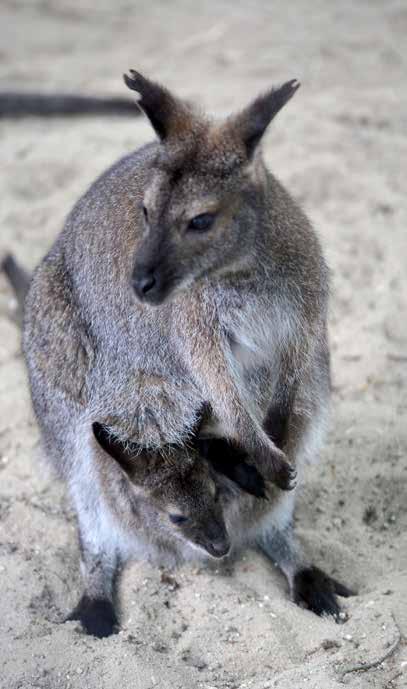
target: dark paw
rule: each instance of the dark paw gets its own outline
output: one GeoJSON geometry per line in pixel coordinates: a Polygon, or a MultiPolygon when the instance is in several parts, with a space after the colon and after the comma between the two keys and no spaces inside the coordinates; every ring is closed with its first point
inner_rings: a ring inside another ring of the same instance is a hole
{"type": "Polygon", "coordinates": [[[257,460],[256,464],[260,467],[266,481],[268,481],[272,483],[282,490],[289,491],[296,487],[296,480],[297,474],[295,468],[290,465],[284,452],[280,451],[276,448],[270,450],[263,448],[260,455],[256,458],[257,460]]]}
{"type": "Polygon", "coordinates": [[[317,567],[309,567],[303,569],[296,573],[293,584],[293,599],[295,603],[312,611],[318,615],[332,615],[336,618],[339,619],[340,608],[336,596],[348,597],[355,594],[351,590],[334,579],[330,577],[317,567]]]}
{"type": "Polygon", "coordinates": [[[292,490],[296,487],[296,483],[297,473],[295,469],[284,460],[280,460],[276,468],[274,477],[273,482],[282,490],[288,491],[292,490]]]}
{"type": "Polygon", "coordinates": [[[66,619],[66,621],[74,620],[78,620],[81,624],[85,632],[98,638],[103,638],[119,632],[119,622],[113,605],[109,600],[99,599],[93,600],[84,595],[75,608],[66,619]]]}

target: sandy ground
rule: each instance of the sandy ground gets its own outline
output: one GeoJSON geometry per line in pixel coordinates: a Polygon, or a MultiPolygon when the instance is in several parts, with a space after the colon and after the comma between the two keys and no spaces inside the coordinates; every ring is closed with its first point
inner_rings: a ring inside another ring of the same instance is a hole
{"type": "MultiPolygon", "coordinates": [[[[343,605],[350,618],[344,625],[320,619],[288,602],[283,578],[255,553],[249,553],[230,571],[184,569],[176,573],[177,587],[161,583],[161,572],[137,563],[126,572],[123,584],[123,632],[103,642],[84,636],[73,623],[60,623],[81,592],[75,526],[62,490],[52,477],[38,445],[38,434],[30,406],[11,293],[4,279],[0,278],[0,665],[0,686],[5,689],[113,688],[230,689],[335,689],[344,683],[353,688],[407,686],[407,649],[403,639],[386,662],[367,671],[340,675],[346,664],[377,661],[401,635],[407,638],[407,425],[406,226],[407,94],[407,7],[405,2],[286,2],[154,2],[35,0],[23,2],[8,0],[1,8],[0,74],[2,87],[123,94],[120,74],[132,65],[219,113],[236,108],[274,81],[298,76],[304,86],[273,126],[264,149],[271,167],[303,204],[320,233],[333,274],[331,325],[335,391],[331,433],[320,464],[311,467],[300,496],[296,518],[300,536],[316,562],[360,592],[343,605]]],[[[72,203],[99,172],[121,155],[153,136],[145,121],[127,120],[30,121],[0,124],[1,158],[0,251],[12,250],[30,269],[48,249],[72,203]]]]}

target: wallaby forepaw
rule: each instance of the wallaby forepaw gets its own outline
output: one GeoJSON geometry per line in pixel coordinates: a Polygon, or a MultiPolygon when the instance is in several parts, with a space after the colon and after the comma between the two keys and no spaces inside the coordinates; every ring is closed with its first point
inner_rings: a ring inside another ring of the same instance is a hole
{"type": "Polygon", "coordinates": [[[284,461],[276,470],[275,474],[274,483],[281,489],[287,491],[293,490],[296,486],[296,482],[297,474],[296,470],[290,465],[284,461]]]}
{"type": "Polygon", "coordinates": [[[119,630],[119,622],[113,605],[111,601],[104,599],[91,599],[84,595],[75,608],[66,619],[66,621],[76,620],[80,622],[85,632],[90,635],[100,638],[104,638],[116,634],[119,630]]]}
{"type": "Polygon", "coordinates": [[[311,566],[298,571],[294,576],[292,596],[295,603],[310,610],[320,616],[327,615],[332,615],[338,623],[341,619],[340,615],[341,609],[337,600],[336,596],[348,597],[355,594],[348,588],[325,573],[317,567],[311,566]]]}
{"type": "Polygon", "coordinates": [[[294,489],[296,485],[296,481],[297,473],[295,468],[290,465],[285,454],[276,448],[270,452],[268,450],[262,457],[259,465],[261,468],[260,470],[265,480],[275,485],[279,488],[286,491],[294,489]]]}

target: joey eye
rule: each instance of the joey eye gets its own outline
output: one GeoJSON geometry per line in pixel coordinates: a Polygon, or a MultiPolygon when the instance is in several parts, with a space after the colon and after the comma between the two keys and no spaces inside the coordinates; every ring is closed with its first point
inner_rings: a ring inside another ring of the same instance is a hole
{"type": "Polygon", "coordinates": [[[170,520],[173,524],[181,524],[186,522],[187,520],[188,522],[188,518],[182,515],[176,514],[170,514],[168,515],[170,520]]]}
{"type": "Polygon", "coordinates": [[[187,230],[195,232],[203,232],[208,231],[211,227],[215,219],[215,213],[203,213],[191,219],[188,224],[187,230]]]}

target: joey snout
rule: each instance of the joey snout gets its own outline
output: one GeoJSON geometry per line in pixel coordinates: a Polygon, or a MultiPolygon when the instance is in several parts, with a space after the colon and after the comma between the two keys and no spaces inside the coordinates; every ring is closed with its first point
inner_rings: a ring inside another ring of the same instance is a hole
{"type": "Polygon", "coordinates": [[[219,558],[225,557],[229,553],[230,549],[230,543],[228,539],[223,540],[214,541],[206,546],[206,550],[212,557],[221,559],[219,558]]]}
{"type": "Polygon", "coordinates": [[[198,533],[196,541],[212,558],[220,558],[224,557],[229,553],[231,545],[230,540],[224,525],[215,523],[208,526],[199,534],[198,533]]]}

